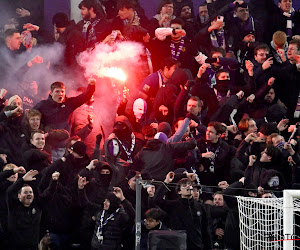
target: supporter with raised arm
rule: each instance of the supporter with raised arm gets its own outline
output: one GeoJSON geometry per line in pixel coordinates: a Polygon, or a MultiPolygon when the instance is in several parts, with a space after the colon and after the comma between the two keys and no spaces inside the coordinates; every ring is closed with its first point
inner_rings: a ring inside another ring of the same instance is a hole
{"type": "Polygon", "coordinates": [[[171,229],[178,230],[185,230],[187,235],[187,249],[203,249],[208,250],[212,248],[210,236],[208,230],[209,225],[208,224],[206,212],[204,206],[192,198],[193,183],[189,179],[185,178],[180,180],[177,184],[176,190],[180,197],[174,200],[165,200],[164,196],[168,194],[168,190],[165,185],[171,183],[174,179],[174,172],[169,172],[166,176],[164,181],[164,185],[160,185],[156,192],[155,191],[154,202],[158,205],[165,211],[167,212],[171,221],[171,229]]]}

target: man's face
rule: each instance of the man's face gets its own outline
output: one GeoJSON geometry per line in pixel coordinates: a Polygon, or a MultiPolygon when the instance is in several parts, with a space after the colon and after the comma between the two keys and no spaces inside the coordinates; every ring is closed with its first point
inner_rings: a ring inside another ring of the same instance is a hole
{"type": "Polygon", "coordinates": [[[244,22],[248,20],[249,16],[249,11],[248,7],[246,8],[244,8],[238,7],[236,11],[235,12],[236,16],[242,21],[244,22]]]}
{"type": "Polygon", "coordinates": [[[296,63],[296,60],[294,58],[295,55],[300,55],[300,51],[298,49],[296,44],[289,44],[287,54],[288,61],[289,59],[291,63],[294,64],[296,63]]]}
{"type": "Polygon", "coordinates": [[[30,141],[32,145],[33,145],[37,148],[39,149],[43,149],[45,145],[45,135],[41,133],[35,133],[30,141]]]}
{"type": "Polygon", "coordinates": [[[284,138],[280,135],[276,135],[278,136],[272,138],[272,143],[275,147],[281,143],[283,142],[284,143],[285,142],[284,138]]]}
{"type": "Polygon", "coordinates": [[[12,106],[16,106],[21,107],[23,106],[22,102],[19,98],[15,98],[17,99],[14,99],[10,105],[12,106]]]}
{"type": "Polygon", "coordinates": [[[129,179],[128,184],[130,188],[131,189],[135,191],[136,189],[136,177],[131,177],[133,178],[129,179]]]}
{"type": "Polygon", "coordinates": [[[223,195],[221,194],[215,194],[213,200],[213,204],[214,206],[218,206],[222,207],[224,206],[224,202],[223,195]]]}
{"type": "Polygon", "coordinates": [[[230,80],[230,76],[228,72],[221,72],[218,77],[218,80],[222,81],[223,80],[230,80]]]}
{"type": "MultiPolygon", "coordinates": [[[[175,34],[175,36],[172,32],[171,36],[172,40],[176,40],[174,41],[181,39],[182,38],[180,34],[175,34]]],[[[171,28],[176,30],[177,29],[182,29],[182,26],[179,24],[173,23],[172,25],[171,23],[171,28]]]]}
{"type": "Polygon", "coordinates": [[[20,47],[22,40],[21,42],[21,37],[20,33],[14,33],[13,35],[7,38],[7,46],[12,50],[18,50],[20,47]]]}
{"type": "Polygon", "coordinates": [[[190,99],[189,101],[188,99],[187,106],[187,112],[192,113],[192,114],[197,116],[201,111],[201,107],[199,106],[197,101],[195,100],[190,99]]]}
{"type": "Polygon", "coordinates": [[[107,199],[105,199],[103,205],[103,210],[108,210],[110,206],[110,201],[107,199]]]}
{"type": "Polygon", "coordinates": [[[53,101],[57,102],[58,103],[62,103],[64,101],[65,97],[65,89],[63,88],[56,88],[51,92],[50,93],[51,97],[52,96],[53,101]]]}
{"type": "Polygon", "coordinates": [[[118,14],[121,20],[122,18],[122,20],[129,19],[133,14],[133,10],[132,8],[128,9],[124,7],[123,8],[119,10],[118,14]]]}
{"type": "Polygon", "coordinates": [[[254,59],[260,64],[263,64],[266,60],[269,54],[270,53],[266,50],[264,49],[260,49],[258,50],[256,55],[254,55],[254,59]]]}
{"type": "Polygon", "coordinates": [[[257,133],[257,129],[256,122],[253,120],[249,120],[248,124],[248,128],[247,132],[248,134],[253,133],[257,133]]]}
{"type": "Polygon", "coordinates": [[[281,11],[288,12],[289,12],[292,7],[292,0],[280,0],[282,1],[278,3],[278,6],[283,10],[281,11]]]}
{"type": "Polygon", "coordinates": [[[89,8],[87,8],[83,6],[82,5],[81,10],[80,12],[83,19],[84,20],[89,20],[90,18],[90,13],[88,9],[89,8]]]}
{"type": "Polygon", "coordinates": [[[33,201],[34,197],[33,191],[31,187],[29,186],[24,186],[26,187],[22,187],[21,191],[18,195],[18,198],[21,203],[26,207],[29,207],[33,201]]]}
{"type": "Polygon", "coordinates": [[[184,6],[181,11],[181,18],[186,19],[187,19],[191,18],[192,14],[191,12],[191,8],[188,6],[184,6]]]}
{"type": "Polygon", "coordinates": [[[243,40],[243,41],[247,43],[254,42],[255,42],[255,36],[253,34],[249,34],[245,36],[243,40]]]}
{"type": "Polygon", "coordinates": [[[194,199],[198,201],[200,197],[200,194],[199,189],[194,187],[192,191],[193,200],[194,199]]]}
{"type": "Polygon", "coordinates": [[[29,118],[28,122],[30,127],[30,129],[34,131],[39,129],[40,125],[40,116],[36,115],[38,116],[33,116],[29,118]]]}
{"type": "Polygon", "coordinates": [[[162,14],[166,14],[172,16],[174,11],[174,7],[172,3],[170,4],[165,4],[162,8],[160,12],[162,14]]]}
{"type": "Polygon", "coordinates": [[[146,229],[150,230],[154,228],[159,224],[160,224],[160,221],[158,220],[156,220],[152,218],[148,218],[144,219],[144,221],[146,229]]]}
{"type": "Polygon", "coordinates": [[[269,103],[272,103],[274,101],[275,97],[275,92],[273,88],[272,87],[266,95],[264,99],[265,100],[269,103]]]}
{"type": "MultiPolygon", "coordinates": [[[[220,52],[216,52],[212,54],[212,58],[223,58],[223,56],[220,52]]],[[[212,63],[212,65],[216,66],[220,66],[220,64],[216,63],[212,63]]]]}
{"type": "Polygon", "coordinates": [[[107,175],[111,174],[110,173],[110,170],[108,169],[101,169],[100,174],[107,175]]]}
{"type": "Polygon", "coordinates": [[[189,198],[191,197],[193,188],[191,183],[187,182],[189,183],[183,184],[181,184],[180,187],[180,191],[177,193],[183,198],[189,198]]]}
{"type": "Polygon", "coordinates": [[[271,162],[271,157],[266,154],[266,148],[265,150],[261,152],[261,155],[260,162],[271,162]]]}
{"type": "Polygon", "coordinates": [[[170,69],[165,66],[164,70],[163,74],[164,72],[165,77],[169,79],[172,75],[176,69],[177,67],[177,65],[174,65],[170,67],[170,69]]]}
{"type": "Polygon", "coordinates": [[[207,6],[200,6],[199,9],[199,17],[203,16],[204,17],[208,17],[208,10],[207,6]]]}
{"type": "Polygon", "coordinates": [[[208,126],[206,132],[206,140],[210,142],[215,143],[217,142],[220,136],[220,134],[217,134],[217,132],[213,126],[208,126]]]}

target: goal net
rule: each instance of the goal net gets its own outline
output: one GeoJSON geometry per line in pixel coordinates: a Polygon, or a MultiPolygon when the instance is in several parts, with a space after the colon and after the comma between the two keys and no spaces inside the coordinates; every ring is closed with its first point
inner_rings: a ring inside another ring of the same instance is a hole
{"type": "Polygon", "coordinates": [[[255,250],[273,250],[282,249],[287,250],[296,249],[300,249],[300,237],[299,228],[300,230],[300,200],[295,198],[296,196],[290,195],[289,204],[286,200],[284,203],[284,198],[263,198],[241,197],[237,197],[239,210],[240,226],[241,249],[246,250],[252,249],[255,250]]]}

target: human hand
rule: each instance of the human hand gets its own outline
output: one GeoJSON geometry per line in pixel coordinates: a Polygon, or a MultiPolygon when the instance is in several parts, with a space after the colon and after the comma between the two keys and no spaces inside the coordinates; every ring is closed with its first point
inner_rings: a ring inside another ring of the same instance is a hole
{"type": "Polygon", "coordinates": [[[253,165],[257,158],[255,155],[250,155],[249,158],[249,164],[247,165],[252,166],[253,166],[253,165]]]}
{"type": "Polygon", "coordinates": [[[243,183],[244,185],[245,177],[243,177],[239,179],[239,182],[243,183]]]}
{"type": "Polygon", "coordinates": [[[5,154],[0,154],[0,157],[6,165],[7,162],[7,155],[5,154]]]}
{"type": "Polygon", "coordinates": [[[57,171],[55,171],[52,175],[52,180],[57,181],[59,179],[60,173],[57,171]]]}
{"type": "Polygon", "coordinates": [[[151,123],[150,126],[155,129],[158,129],[158,123],[151,123]]]}
{"type": "Polygon", "coordinates": [[[286,142],[284,145],[284,149],[288,151],[291,156],[292,156],[296,153],[295,152],[291,144],[286,142]]]}
{"type": "Polygon", "coordinates": [[[23,25],[23,29],[25,29],[29,31],[37,31],[41,28],[39,26],[29,23],[27,23],[23,25]]]}
{"type": "Polygon", "coordinates": [[[202,153],[202,157],[205,158],[213,159],[215,156],[216,155],[212,152],[204,152],[206,153],[202,153]]]}
{"type": "Polygon", "coordinates": [[[237,94],[236,92],[236,97],[237,95],[238,99],[242,99],[244,95],[244,93],[241,89],[237,94]]]}
{"type": "Polygon", "coordinates": [[[208,67],[210,67],[210,64],[209,63],[206,63],[202,64],[199,68],[197,75],[198,78],[202,78],[201,77],[205,72],[208,67]]]}
{"type": "Polygon", "coordinates": [[[255,98],[255,95],[253,94],[251,94],[251,95],[247,97],[247,101],[250,103],[254,103],[253,102],[255,98]]]}
{"type": "Polygon", "coordinates": [[[97,84],[96,83],[96,79],[94,78],[89,78],[88,80],[88,84],[93,85],[97,84]]]}
{"type": "Polygon", "coordinates": [[[96,165],[98,162],[98,160],[96,159],[93,160],[92,159],[88,166],[85,167],[90,170],[95,169],[96,165]]]}
{"type": "Polygon", "coordinates": [[[236,125],[229,125],[231,126],[226,126],[228,131],[229,131],[234,134],[236,134],[238,130],[236,125]]]}
{"type": "Polygon", "coordinates": [[[38,172],[37,170],[31,170],[29,171],[22,177],[24,181],[28,182],[31,181],[36,180],[35,176],[39,173],[38,172]]]}
{"type": "Polygon", "coordinates": [[[16,12],[20,17],[23,17],[30,16],[30,12],[27,10],[23,8],[18,8],[17,7],[16,12]]]}
{"type": "Polygon", "coordinates": [[[170,172],[167,174],[165,179],[164,182],[168,184],[174,180],[175,174],[172,170],[171,172],[170,172]]]}
{"type": "Polygon", "coordinates": [[[253,71],[254,65],[253,64],[250,60],[246,60],[245,62],[245,66],[248,72],[249,76],[253,76],[253,71]]]}
{"type": "Polygon", "coordinates": [[[247,135],[245,139],[245,140],[248,144],[250,141],[254,141],[257,137],[258,136],[254,133],[251,133],[247,135]]]}
{"type": "Polygon", "coordinates": [[[81,177],[83,176],[78,175],[78,189],[82,189],[90,182],[86,180],[86,177],[81,177]]]}
{"type": "Polygon", "coordinates": [[[121,201],[125,200],[125,199],[122,189],[118,187],[113,187],[114,192],[113,190],[113,192],[117,198],[119,198],[121,201]]]}
{"type": "Polygon", "coordinates": [[[155,193],[155,187],[156,186],[152,185],[148,187],[147,188],[147,192],[149,196],[150,197],[154,197],[155,193]]]}
{"type": "Polygon", "coordinates": [[[17,107],[13,110],[11,112],[12,115],[18,116],[22,115],[23,111],[23,108],[22,108],[18,106],[19,107],[17,107]]]}
{"type": "Polygon", "coordinates": [[[92,114],[88,114],[88,121],[90,126],[93,127],[94,120],[93,119],[93,115],[92,114]]]}
{"type": "Polygon", "coordinates": [[[21,166],[19,167],[17,167],[13,169],[14,173],[25,174],[26,172],[25,168],[21,166]]]}
{"type": "Polygon", "coordinates": [[[276,79],[274,77],[270,77],[272,78],[269,78],[268,82],[268,86],[270,86],[271,87],[274,83],[276,79]]]}
{"type": "Polygon", "coordinates": [[[222,189],[223,190],[227,188],[228,188],[229,184],[228,185],[227,181],[222,181],[218,183],[218,187],[222,189]]]}
{"type": "Polygon", "coordinates": [[[216,228],[215,234],[220,238],[223,238],[224,234],[224,230],[220,228],[216,228]]]}
{"type": "Polygon", "coordinates": [[[185,172],[187,177],[191,182],[195,181],[196,177],[196,174],[195,173],[191,173],[185,172]]]}
{"type": "Polygon", "coordinates": [[[186,36],[186,31],[183,29],[177,29],[175,30],[176,36],[177,34],[180,35],[182,37],[186,36]]]}
{"type": "Polygon", "coordinates": [[[7,91],[6,89],[2,88],[0,90],[0,99],[1,99],[6,95],[7,91]]]}
{"type": "Polygon", "coordinates": [[[288,127],[289,119],[283,119],[278,123],[277,128],[280,132],[283,131],[288,127]]]}
{"type": "Polygon", "coordinates": [[[273,58],[271,57],[267,59],[262,65],[262,69],[265,70],[271,67],[273,63],[273,58]]]}
{"type": "Polygon", "coordinates": [[[287,58],[286,57],[284,49],[277,49],[277,53],[280,57],[283,63],[284,62],[285,62],[287,58]]]}

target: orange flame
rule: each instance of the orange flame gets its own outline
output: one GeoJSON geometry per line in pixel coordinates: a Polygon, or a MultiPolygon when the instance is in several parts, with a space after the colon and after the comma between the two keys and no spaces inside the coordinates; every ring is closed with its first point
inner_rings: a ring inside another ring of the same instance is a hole
{"type": "Polygon", "coordinates": [[[124,82],[127,78],[125,73],[124,72],[121,68],[113,67],[104,67],[106,68],[101,68],[98,73],[99,76],[106,77],[114,78],[124,82]]]}

